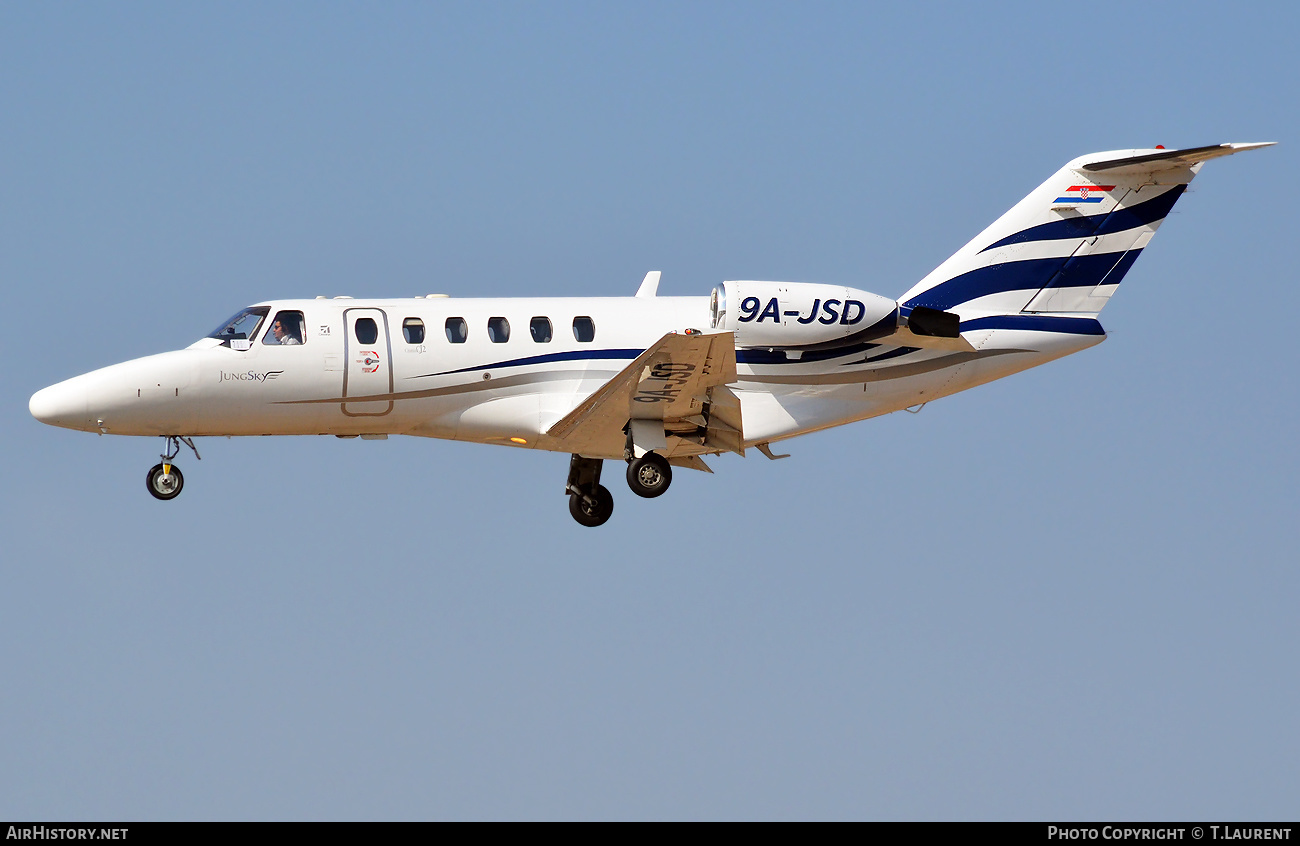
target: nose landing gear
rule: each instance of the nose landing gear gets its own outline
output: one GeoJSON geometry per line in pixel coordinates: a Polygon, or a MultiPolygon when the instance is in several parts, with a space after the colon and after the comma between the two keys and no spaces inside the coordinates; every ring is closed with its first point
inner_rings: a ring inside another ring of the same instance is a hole
{"type": "Polygon", "coordinates": [[[183,488],[184,480],[178,467],[165,463],[160,463],[152,467],[147,474],[147,489],[151,495],[160,500],[169,500],[177,497],[183,488]]]}
{"type": "Polygon", "coordinates": [[[599,483],[603,460],[588,458],[575,454],[571,458],[570,471],[565,491],[570,495],[569,510],[574,519],[582,525],[589,527],[596,527],[606,523],[612,514],[614,505],[613,498],[609,491],[599,483]]]}
{"type": "Polygon", "coordinates": [[[165,436],[165,451],[160,455],[162,462],[152,467],[148,472],[146,479],[146,487],[150,494],[157,499],[166,501],[174,498],[180,494],[184,483],[183,473],[171,462],[179,452],[182,443],[194,452],[196,460],[202,460],[190,437],[180,436],[165,436]]]}
{"type": "MultiPolygon", "coordinates": [[[[571,458],[569,477],[565,489],[570,498],[569,507],[571,515],[581,525],[595,527],[606,523],[612,514],[614,504],[612,494],[599,483],[603,460],[574,454],[571,458]]],[[[655,452],[646,452],[641,457],[629,460],[626,476],[630,489],[639,496],[649,498],[658,497],[667,491],[672,479],[671,469],[667,459],[655,452]]]]}
{"type": "Polygon", "coordinates": [[[582,494],[575,493],[571,494],[569,506],[571,514],[577,522],[588,527],[594,527],[599,526],[606,522],[612,514],[614,504],[612,494],[604,487],[598,484],[582,494]]]}

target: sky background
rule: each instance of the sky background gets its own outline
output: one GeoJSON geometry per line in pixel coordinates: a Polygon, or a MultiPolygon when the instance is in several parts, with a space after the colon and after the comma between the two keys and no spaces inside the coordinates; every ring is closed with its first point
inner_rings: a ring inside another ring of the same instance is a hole
{"type": "Polygon", "coordinates": [[[11,328],[0,342],[4,489],[0,493],[0,819],[864,818],[869,819],[1297,819],[1300,807],[1296,313],[1294,241],[1300,10],[1295,4],[932,4],[560,3],[0,4],[0,273],[11,328]],[[832,282],[897,297],[1069,159],[1095,150],[1277,140],[1281,146],[1208,163],[1101,317],[1111,336],[1102,346],[925,407],[787,442],[788,461],[722,456],[712,476],[682,471],[664,498],[638,501],[614,473],[615,515],[599,530],[578,527],[562,492],[569,457],[426,440],[201,439],[179,500],[157,503],[143,487],[161,443],[56,430],[30,418],[26,401],[38,388],[109,363],[185,346],[250,302],[313,295],[596,296],[632,294],[647,270],[663,270],[662,294],[705,294],[724,278],[832,282]]]}

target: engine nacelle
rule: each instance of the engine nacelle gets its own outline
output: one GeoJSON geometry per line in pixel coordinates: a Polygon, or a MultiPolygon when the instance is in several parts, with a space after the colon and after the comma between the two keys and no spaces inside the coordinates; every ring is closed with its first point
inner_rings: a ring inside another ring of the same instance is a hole
{"type": "Polygon", "coordinates": [[[867,341],[892,334],[899,326],[899,306],[894,300],[856,289],[828,284],[751,281],[729,281],[716,286],[711,297],[713,329],[735,332],[737,348],[777,348],[797,350],[831,349],[839,346],[867,341]]]}

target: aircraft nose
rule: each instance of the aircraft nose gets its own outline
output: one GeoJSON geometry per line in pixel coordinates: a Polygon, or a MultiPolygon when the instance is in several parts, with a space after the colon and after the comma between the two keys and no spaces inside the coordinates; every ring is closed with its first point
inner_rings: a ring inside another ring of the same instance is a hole
{"type": "Polygon", "coordinates": [[[69,428],[85,428],[87,424],[87,393],[83,386],[73,384],[76,380],[69,380],[43,389],[34,394],[29,401],[29,411],[38,421],[51,425],[69,428]]]}

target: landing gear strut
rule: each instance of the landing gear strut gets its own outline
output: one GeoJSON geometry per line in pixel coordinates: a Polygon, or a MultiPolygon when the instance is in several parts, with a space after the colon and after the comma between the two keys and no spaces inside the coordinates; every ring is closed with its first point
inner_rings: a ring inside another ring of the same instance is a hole
{"type": "Polygon", "coordinates": [[[583,526],[594,527],[604,524],[611,517],[614,505],[613,498],[607,489],[599,484],[600,475],[603,464],[603,460],[587,458],[574,454],[571,458],[570,470],[566,488],[570,498],[569,507],[571,516],[583,526]]]}
{"type": "Polygon", "coordinates": [[[160,455],[162,462],[151,468],[146,476],[146,486],[152,496],[160,500],[171,500],[180,494],[184,483],[183,473],[171,462],[179,452],[182,443],[194,452],[196,460],[202,460],[197,449],[190,438],[183,436],[165,436],[165,451],[160,455]]]}
{"type": "Polygon", "coordinates": [[[627,481],[633,493],[645,498],[658,497],[667,491],[672,479],[671,469],[668,461],[655,452],[647,452],[640,458],[634,458],[628,462],[627,481]]]}

